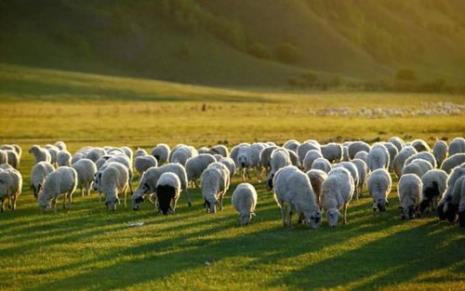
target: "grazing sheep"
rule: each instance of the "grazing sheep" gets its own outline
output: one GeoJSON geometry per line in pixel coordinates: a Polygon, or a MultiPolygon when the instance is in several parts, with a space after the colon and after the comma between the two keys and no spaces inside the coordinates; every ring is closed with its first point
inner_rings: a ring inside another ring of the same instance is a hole
{"type": "Polygon", "coordinates": [[[44,148],[48,151],[51,157],[51,163],[54,165],[56,165],[57,159],[57,155],[60,150],[59,148],[53,145],[47,144],[44,148]]]}
{"type": "Polygon", "coordinates": [[[292,164],[290,158],[289,154],[287,150],[283,148],[278,148],[273,151],[271,155],[271,169],[268,178],[267,186],[268,184],[269,189],[273,189],[273,178],[277,171],[281,168],[288,166],[292,164]]]}
{"type": "Polygon", "coordinates": [[[186,170],[188,182],[190,182],[194,184],[197,189],[198,187],[197,180],[201,178],[200,177],[202,173],[208,166],[216,161],[215,157],[213,155],[206,153],[208,154],[199,154],[198,156],[190,158],[187,160],[185,168],[186,170]]]}
{"type": "Polygon", "coordinates": [[[393,166],[393,170],[399,178],[402,174],[402,170],[404,166],[406,160],[411,156],[417,153],[417,151],[411,146],[406,146],[402,148],[402,149],[394,159],[393,166]]]}
{"type": "Polygon", "coordinates": [[[131,161],[133,160],[134,156],[133,152],[131,148],[126,146],[124,146],[119,148],[129,159],[131,161]]]}
{"type": "Polygon", "coordinates": [[[15,151],[19,159],[21,159],[22,155],[22,149],[19,145],[15,144],[11,144],[7,145],[4,145],[0,146],[0,150],[10,150],[15,151]]]}
{"type": "Polygon", "coordinates": [[[463,163],[465,163],[465,153],[458,153],[451,156],[444,160],[440,168],[450,174],[454,167],[461,165],[463,163]]]}
{"type": "Polygon", "coordinates": [[[41,188],[39,193],[37,202],[40,209],[45,211],[51,208],[56,212],[56,201],[59,196],[64,195],[63,204],[63,209],[70,208],[72,201],[72,196],[77,186],[77,173],[72,167],[63,166],[52,172],[45,178],[44,184],[41,188]]]}
{"type": "Polygon", "coordinates": [[[177,163],[169,163],[157,168],[155,167],[150,168],[144,173],[140,179],[139,184],[137,188],[134,192],[132,196],[132,200],[133,210],[139,210],[141,204],[144,200],[144,195],[149,195],[156,192],[156,186],[159,178],[162,174],[166,172],[170,172],[175,173],[178,177],[181,183],[181,187],[182,191],[186,191],[187,196],[188,200],[188,205],[191,206],[191,199],[190,195],[187,191],[187,184],[188,184],[186,171],[184,167],[177,163]]]}
{"type": "Polygon", "coordinates": [[[399,197],[401,212],[402,210],[401,217],[403,219],[410,219],[414,218],[418,208],[421,198],[423,185],[421,179],[417,175],[413,174],[406,174],[401,176],[398,186],[398,197],[399,197]]]}
{"type": "Polygon", "coordinates": [[[390,142],[386,142],[382,144],[385,146],[389,153],[389,170],[392,171],[393,169],[393,163],[394,159],[397,155],[399,151],[398,150],[396,146],[392,143],[390,142]]]}
{"type": "Polygon", "coordinates": [[[321,219],[320,211],[318,206],[317,199],[308,176],[294,166],[287,166],[277,171],[273,179],[274,189],[274,197],[278,205],[281,209],[282,218],[284,227],[290,227],[292,222],[292,214],[295,210],[299,215],[299,222],[307,223],[310,227],[315,229],[319,226],[321,219]]]}
{"type": "Polygon", "coordinates": [[[228,148],[224,145],[216,145],[210,148],[210,154],[215,155],[213,154],[218,154],[224,157],[229,157],[229,152],[228,148]]]}
{"type": "Polygon", "coordinates": [[[43,161],[34,165],[31,172],[31,189],[32,187],[34,197],[37,198],[40,191],[41,186],[42,187],[46,177],[52,172],[55,170],[52,164],[48,162],[43,161]]]}
{"type": "Polygon", "coordinates": [[[197,150],[193,147],[185,145],[180,145],[176,147],[175,147],[171,153],[170,158],[170,163],[179,163],[184,166],[189,158],[197,156],[198,154],[197,150]]]}
{"type": "Polygon", "coordinates": [[[0,150],[0,164],[8,164],[8,155],[6,150],[0,150]]]}
{"type": "MultiPolygon", "coordinates": [[[[88,152],[87,152],[85,157],[88,159],[92,160],[93,162],[97,162],[100,158],[108,154],[107,153],[103,148],[93,148],[88,152]]],[[[110,153],[110,152],[108,153],[109,155],[110,153]]]]}
{"type": "Polygon", "coordinates": [[[424,140],[420,139],[417,139],[413,141],[412,140],[411,145],[418,151],[416,152],[428,151],[428,152],[430,151],[430,147],[429,146],[424,140]]]}
{"type": "MultiPolygon", "coordinates": [[[[108,160],[107,158],[106,160],[102,166],[103,166],[108,163],[116,162],[121,164],[125,166],[128,170],[129,176],[128,174],[128,179],[129,189],[131,193],[133,192],[132,183],[131,184],[134,175],[133,174],[132,164],[130,158],[125,154],[116,154],[118,155],[109,156],[108,160]]],[[[102,167],[99,167],[99,161],[97,161],[96,165],[98,170],[102,170],[102,167]]]]}
{"type": "Polygon", "coordinates": [[[254,186],[248,183],[240,183],[235,189],[233,193],[231,198],[232,204],[235,209],[239,214],[240,225],[245,225],[249,224],[255,214],[254,214],[257,201],[257,194],[254,186]]]}
{"type": "Polygon", "coordinates": [[[440,166],[447,157],[448,153],[448,146],[446,142],[438,139],[433,147],[433,154],[436,160],[438,166],[440,166]]]}
{"type": "Polygon", "coordinates": [[[241,174],[241,176],[243,183],[246,179],[246,175],[248,179],[249,178],[248,169],[252,167],[253,166],[251,158],[251,150],[250,145],[246,144],[242,144],[238,146],[237,151],[236,148],[233,149],[231,155],[232,157],[236,157],[235,161],[238,168],[241,174]]]}
{"type": "Polygon", "coordinates": [[[242,147],[247,147],[251,145],[248,143],[241,143],[239,144],[234,146],[231,150],[230,156],[235,162],[237,167],[239,168],[239,164],[238,157],[239,152],[242,147]]]}
{"type": "Polygon", "coordinates": [[[157,167],[158,165],[156,158],[150,155],[146,155],[144,156],[136,156],[134,163],[134,167],[139,174],[140,175],[141,175],[148,169],[152,167],[157,167]]]}
{"type": "Polygon", "coordinates": [[[303,161],[302,164],[304,171],[307,171],[311,169],[314,161],[319,158],[323,158],[323,157],[322,153],[318,150],[311,150],[307,152],[303,161]]]}
{"type": "Polygon", "coordinates": [[[74,163],[70,166],[75,169],[77,173],[78,178],[78,182],[77,187],[79,187],[81,192],[82,196],[86,195],[90,195],[91,190],[94,177],[97,172],[97,168],[95,164],[91,159],[83,158],[74,163]]]}
{"type": "Polygon", "coordinates": [[[402,175],[409,174],[415,174],[420,178],[428,171],[433,169],[433,167],[428,161],[421,159],[416,159],[407,164],[406,164],[402,170],[402,175]]]}
{"type": "Polygon", "coordinates": [[[368,179],[367,185],[369,194],[373,197],[373,209],[374,211],[378,210],[384,213],[386,204],[388,204],[388,196],[391,191],[392,181],[389,173],[385,168],[377,169],[371,173],[368,179]]]}
{"type": "Polygon", "coordinates": [[[327,173],[321,170],[313,169],[306,172],[307,177],[308,176],[313,189],[316,196],[317,201],[320,201],[321,194],[322,190],[321,186],[324,181],[327,177],[327,173]]]}
{"type": "Polygon", "coordinates": [[[261,167],[265,169],[266,174],[268,175],[270,170],[271,170],[271,165],[270,163],[271,159],[271,155],[274,150],[278,148],[277,146],[271,146],[264,149],[260,152],[260,163],[261,167]]]}
{"type": "MultiPolygon", "coordinates": [[[[348,145],[350,144],[344,144],[343,147],[343,156],[342,161],[348,161],[350,160],[349,153],[349,149],[348,145]]],[[[362,151],[362,152],[366,152],[367,153],[366,151],[362,151]]]]}
{"type": "Polygon", "coordinates": [[[455,216],[457,208],[456,205],[451,204],[452,198],[454,191],[458,190],[455,186],[459,187],[458,181],[464,177],[465,177],[465,164],[461,164],[453,169],[449,176],[447,180],[447,185],[446,190],[442,196],[441,200],[438,204],[437,211],[439,219],[442,220],[448,219],[451,223],[455,220],[455,216]]]}
{"type": "Polygon", "coordinates": [[[368,152],[364,151],[360,151],[355,154],[354,159],[358,159],[363,160],[366,164],[368,161],[368,152]]]}
{"type": "Polygon", "coordinates": [[[405,145],[405,141],[400,138],[401,137],[396,137],[392,137],[387,141],[393,144],[397,149],[400,152],[404,146],[405,145]]]}
{"type": "Polygon", "coordinates": [[[328,160],[327,160],[323,158],[317,158],[312,164],[311,170],[312,169],[316,169],[321,170],[327,173],[329,173],[332,167],[328,160]]]}
{"type": "MultiPolygon", "coordinates": [[[[338,167],[342,167],[348,170],[350,173],[353,179],[355,187],[356,186],[357,186],[359,182],[359,178],[358,169],[352,162],[348,162],[344,161],[344,162],[339,163],[334,166],[333,169],[338,167]]],[[[356,190],[354,187],[354,191],[356,190]]],[[[352,193],[355,194],[355,193],[356,192],[352,193]]]]}
{"type": "Polygon", "coordinates": [[[169,213],[175,213],[177,201],[179,199],[181,191],[181,183],[179,177],[175,174],[171,172],[164,172],[160,177],[157,182],[156,188],[156,192],[159,210],[165,215],[169,213]]]}
{"type": "Polygon", "coordinates": [[[423,151],[424,152],[419,152],[413,155],[406,159],[404,165],[407,165],[412,161],[416,159],[422,159],[429,162],[435,169],[437,166],[436,160],[433,154],[432,153],[423,151]]]}
{"type": "Polygon", "coordinates": [[[320,146],[312,142],[305,142],[301,144],[300,144],[297,149],[297,154],[299,158],[299,161],[302,165],[305,157],[307,153],[308,152],[311,150],[316,150],[320,152],[321,152],[320,146]]]}
{"type": "Polygon", "coordinates": [[[287,141],[283,144],[283,147],[292,151],[296,153],[297,153],[297,149],[301,143],[296,140],[292,139],[287,141]]]}
{"type": "Polygon", "coordinates": [[[21,173],[15,169],[8,169],[6,170],[0,169],[0,212],[4,212],[4,202],[7,197],[9,204],[9,208],[14,211],[16,208],[16,204],[18,197],[22,191],[22,184],[23,182],[21,173]]]}
{"type": "Polygon", "coordinates": [[[202,147],[197,150],[199,154],[210,154],[211,152],[210,153],[210,148],[206,147],[202,147]]]}
{"type": "Polygon", "coordinates": [[[213,155],[217,162],[218,161],[219,161],[223,159],[224,157],[218,154],[215,154],[213,155]]]}
{"type": "Polygon", "coordinates": [[[72,157],[70,153],[69,152],[65,150],[62,150],[57,153],[57,165],[58,167],[63,166],[70,166],[71,164],[72,157]]]}
{"type": "Polygon", "coordinates": [[[250,146],[251,152],[251,159],[253,167],[256,168],[257,178],[258,182],[260,182],[262,178],[262,176],[263,168],[261,167],[260,158],[260,154],[262,150],[268,147],[268,145],[264,143],[254,143],[250,146]]]}
{"type": "Polygon", "coordinates": [[[9,164],[14,168],[17,169],[19,168],[20,158],[18,153],[14,150],[6,150],[7,158],[8,161],[6,162],[9,164]]]}
{"type": "Polygon", "coordinates": [[[355,184],[351,174],[345,167],[338,167],[331,170],[322,185],[322,191],[320,199],[320,204],[327,214],[328,223],[331,227],[335,227],[337,225],[339,217],[343,216],[343,223],[347,225],[347,208],[353,196],[355,184]],[[341,215],[340,209],[344,212],[341,215]]]}
{"type": "Polygon", "coordinates": [[[386,147],[382,144],[380,143],[376,143],[378,144],[374,144],[368,154],[367,160],[367,164],[370,171],[375,171],[373,170],[384,168],[388,168],[389,166],[389,152],[386,147]]]}
{"type": "Polygon", "coordinates": [[[71,164],[73,164],[79,160],[85,158],[86,155],[85,154],[81,152],[79,152],[75,153],[72,157],[71,162],[71,164]]]}
{"type": "Polygon", "coordinates": [[[364,185],[366,181],[366,179],[368,175],[368,167],[365,161],[360,159],[354,158],[356,159],[351,160],[350,162],[354,164],[356,166],[358,174],[358,182],[356,186],[356,199],[360,199],[359,198],[363,190],[364,185]]]}
{"type": "Polygon", "coordinates": [[[54,146],[56,146],[59,150],[63,151],[67,151],[67,147],[64,141],[58,141],[56,142],[55,142],[54,146]]]}
{"type": "Polygon", "coordinates": [[[301,164],[300,164],[298,156],[294,151],[287,149],[286,150],[288,151],[289,155],[292,165],[297,166],[295,167],[300,167],[301,164]]]}
{"type": "Polygon", "coordinates": [[[157,160],[159,165],[160,164],[161,165],[167,162],[169,158],[170,154],[170,147],[166,144],[158,144],[152,149],[151,153],[157,160]]]}
{"type": "Polygon", "coordinates": [[[465,139],[461,137],[456,137],[450,142],[449,147],[449,151],[448,149],[449,156],[451,156],[458,153],[465,153],[465,139]]]}
{"type": "Polygon", "coordinates": [[[455,222],[457,218],[458,213],[458,220],[460,228],[465,228],[465,176],[461,176],[454,184],[453,190],[448,198],[448,206],[446,210],[448,215],[449,222],[455,222]]]}
{"type": "Polygon", "coordinates": [[[228,169],[230,173],[230,178],[231,180],[236,172],[236,163],[235,165],[234,160],[228,157],[224,157],[220,159],[219,162],[224,164],[228,169]]]}
{"type": "Polygon", "coordinates": [[[203,172],[201,176],[201,188],[202,196],[205,202],[205,207],[209,213],[216,213],[217,205],[219,206],[220,210],[223,210],[223,198],[229,187],[230,182],[229,175],[229,171],[224,164],[216,162],[209,165],[203,172]]]}
{"type": "Polygon", "coordinates": [[[361,141],[353,141],[355,142],[351,142],[348,146],[348,149],[349,159],[353,159],[357,153],[361,151],[365,151],[369,153],[371,148],[370,145],[365,142],[361,141]]]}
{"type": "Polygon", "coordinates": [[[335,143],[329,143],[321,146],[321,152],[322,156],[332,163],[341,161],[343,157],[343,147],[341,144],[335,143]]]}
{"type": "Polygon", "coordinates": [[[146,156],[148,155],[146,150],[142,148],[137,148],[135,152],[134,153],[134,158],[136,158],[142,156],[146,156]]]}
{"type": "Polygon", "coordinates": [[[43,161],[51,163],[52,160],[49,151],[37,145],[34,145],[30,148],[29,153],[30,153],[34,156],[35,160],[35,163],[39,163],[39,162],[43,161]]]}
{"type": "Polygon", "coordinates": [[[97,179],[93,181],[98,187],[98,189],[103,195],[107,209],[111,211],[116,211],[116,204],[120,201],[119,196],[122,194],[124,197],[124,205],[126,205],[127,193],[129,177],[129,171],[127,167],[120,163],[116,162],[111,162],[105,165],[102,171],[97,172],[97,179]]]}
{"type": "Polygon", "coordinates": [[[422,213],[429,207],[435,210],[436,206],[438,199],[442,196],[446,189],[447,183],[448,175],[445,171],[437,169],[431,169],[422,176],[423,190],[422,198],[420,204],[420,212],[422,213]]]}

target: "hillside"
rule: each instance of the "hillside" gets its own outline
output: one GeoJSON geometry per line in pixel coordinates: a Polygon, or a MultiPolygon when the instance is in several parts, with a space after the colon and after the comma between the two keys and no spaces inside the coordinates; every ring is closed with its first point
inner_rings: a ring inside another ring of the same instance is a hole
{"type": "Polygon", "coordinates": [[[288,80],[312,72],[322,79],[340,78],[358,80],[390,80],[398,69],[407,68],[415,71],[419,79],[426,80],[442,78],[450,82],[462,82],[465,75],[465,11],[465,4],[460,0],[368,1],[258,0],[254,1],[236,0],[206,1],[183,0],[141,1],[116,0],[90,1],[45,0],[0,0],[0,62],[31,66],[155,79],[187,83],[223,86],[280,87],[288,85],[288,80]]]}

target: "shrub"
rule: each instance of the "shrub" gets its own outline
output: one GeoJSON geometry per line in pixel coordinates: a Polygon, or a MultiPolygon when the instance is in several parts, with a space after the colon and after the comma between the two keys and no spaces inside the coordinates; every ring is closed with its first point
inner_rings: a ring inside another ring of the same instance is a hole
{"type": "Polygon", "coordinates": [[[278,46],[275,51],[275,56],[278,61],[286,63],[294,63],[298,60],[299,56],[299,53],[297,48],[293,45],[289,43],[285,43],[278,46]]]}
{"type": "Polygon", "coordinates": [[[270,59],[272,56],[271,52],[270,52],[266,46],[260,43],[256,42],[249,46],[248,51],[249,54],[255,57],[263,59],[270,59]]]}

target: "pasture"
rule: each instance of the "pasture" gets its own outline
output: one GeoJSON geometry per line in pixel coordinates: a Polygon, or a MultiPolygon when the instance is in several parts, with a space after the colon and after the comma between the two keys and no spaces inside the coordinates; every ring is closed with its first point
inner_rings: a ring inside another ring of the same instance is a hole
{"type": "Polygon", "coordinates": [[[465,97],[456,95],[336,92],[309,93],[293,91],[268,91],[238,88],[218,88],[153,81],[0,65],[0,143],[16,143],[22,146],[23,154],[20,169],[25,181],[16,212],[6,211],[0,215],[0,289],[34,289],[175,289],[386,289],[397,290],[432,289],[459,290],[465,286],[465,232],[456,226],[441,222],[431,215],[410,221],[400,221],[396,188],[392,189],[388,211],[374,217],[371,207],[372,203],[365,189],[362,198],[349,206],[349,223],[330,230],[324,218],[320,229],[310,230],[302,226],[283,229],[279,211],[271,193],[252,176],[258,191],[257,215],[251,225],[238,227],[238,217],[230,205],[230,194],[240,180],[235,178],[226,198],[225,210],[214,215],[206,215],[199,190],[194,191],[194,205],[189,209],[183,196],[179,201],[176,215],[164,216],[154,213],[153,207],[146,202],[138,213],[121,204],[115,213],[108,213],[95,193],[83,198],[77,191],[71,210],[44,214],[39,212],[28,182],[33,158],[27,151],[32,144],[43,144],[64,140],[72,153],[85,145],[125,145],[149,149],[159,142],[171,144],[183,143],[199,146],[225,143],[230,147],[239,142],[272,141],[279,143],[292,138],[303,140],[311,138],[319,141],[361,139],[371,142],[397,135],[405,139],[423,138],[432,144],[436,138],[448,138],[465,135],[465,97]],[[129,227],[128,222],[144,222],[142,226],[129,227]]]}

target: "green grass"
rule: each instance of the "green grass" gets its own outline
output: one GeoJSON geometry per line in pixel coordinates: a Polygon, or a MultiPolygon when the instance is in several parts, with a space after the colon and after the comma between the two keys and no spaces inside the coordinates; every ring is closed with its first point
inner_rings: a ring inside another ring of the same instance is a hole
{"type": "Polygon", "coordinates": [[[358,108],[395,108],[405,110],[436,106],[438,102],[464,103],[464,96],[454,95],[333,93],[274,92],[179,85],[174,83],[47,70],[0,65],[0,143],[19,143],[24,151],[20,169],[26,183],[16,212],[7,211],[0,216],[0,289],[48,289],[217,289],[384,289],[399,290],[430,289],[459,290],[465,285],[465,233],[456,226],[439,222],[432,215],[410,221],[400,221],[395,186],[390,196],[390,205],[386,214],[373,216],[370,201],[365,190],[363,198],[350,204],[348,225],[330,229],[325,218],[319,230],[310,230],[302,226],[285,229],[281,226],[280,213],[269,191],[254,179],[253,184],[257,187],[259,200],[253,224],[239,228],[237,215],[230,204],[230,196],[239,179],[235,178],[226,199],[225,210],[214,215],[205,214],[198,190],[194,192],[194,206],[188,209],[184,196],[180,199],[176,215],[164,216],[155,214],[150,204],[144,204],[141,211],[135,212],[121,205],[115,213],[108,213],[98,196],[82,197],[76,192],[71,210],[44,214],[39,212],[29,186],[32,157],[26,152],[32,143],[44,144],[64,139],[72,153],[84,145],[118,145],[141,146],[147,149],[159,142],[192,144],[198,146],[226,142],[230,145],[243,141],[270,140],[281,142],[291,138],[304,139],[315,138],[321,141],[361,138],[371,141],[399,135],[408,139],[422,137],[432,143],[436,137],[465,136],[465,115],[405,116],[401,117],[325,116],[313,112],[337,107],[358,108]],[[127,222],[144,221],[142,227],[128,227],[127,222]],[[208,110],[202,111],[202,104],[206,104],[208,110]]]}

